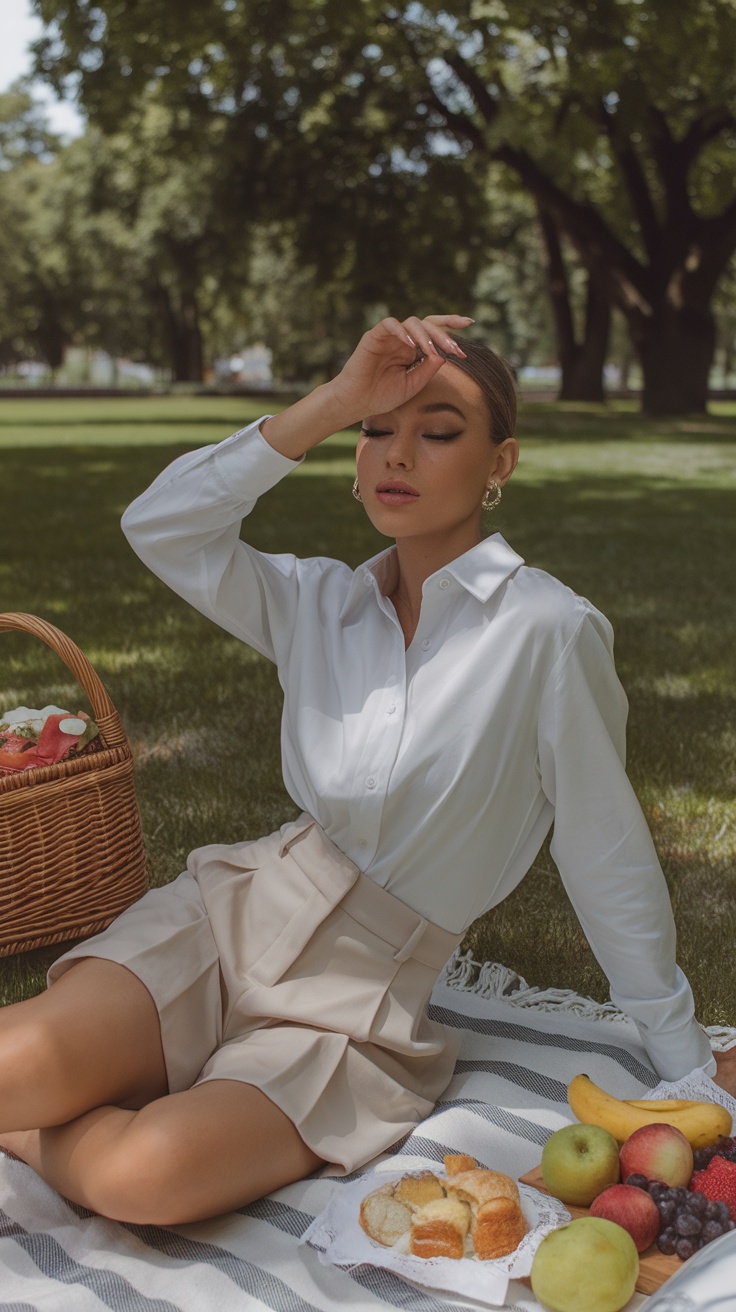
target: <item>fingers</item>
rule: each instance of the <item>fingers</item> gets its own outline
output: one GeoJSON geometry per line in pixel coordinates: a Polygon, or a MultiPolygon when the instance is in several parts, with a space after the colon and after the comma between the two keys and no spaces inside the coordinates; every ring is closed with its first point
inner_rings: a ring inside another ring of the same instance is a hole
{"type": "MultiPolygon", "coordinates": [[[[444,327],[465,327],[473,321],[468,316],[447,315],[443,316],[428,316],[423,319],[413,316],[403,321],[403,327],[425,356],[436,355],[438,346],[445,353],[465,358],[465,353],[459,345],[444,329],[444,327]]],[[[417,364],[422,362],[417,360],[417,364]]]]}

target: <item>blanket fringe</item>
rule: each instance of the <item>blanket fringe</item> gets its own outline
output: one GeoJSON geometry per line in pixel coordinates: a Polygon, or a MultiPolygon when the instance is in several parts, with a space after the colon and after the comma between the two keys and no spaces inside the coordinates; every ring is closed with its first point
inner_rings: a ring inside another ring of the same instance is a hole
{"type": "MultiPolygon", "coordinates": [[[[611,1001],[602,1003],[590,998],[576,994],[573,990],[556,988],[541,989],[536,986],[530,986],[525,979],[516,972],[500,963],[475,961],[470,951],[464,953],[458,948],[446,965],[441,978],[449,987],[490,999],[498,999],[520,1008],[571,1014],[590,1020],[627,1021],[626,1015],[611,1001]]],[[[704,1027],[713,1050],[724,1050],[736,1044],[736,1028],[710,1026],[704,1027]]]]}

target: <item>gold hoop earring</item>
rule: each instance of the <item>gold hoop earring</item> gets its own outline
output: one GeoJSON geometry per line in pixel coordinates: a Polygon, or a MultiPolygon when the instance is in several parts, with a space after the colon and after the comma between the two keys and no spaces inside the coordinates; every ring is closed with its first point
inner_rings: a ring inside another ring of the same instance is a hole
{"type": "Polygon", "coordinates": [[[354,498],[358,501],[362,503],[362,498],[359,489],[358,479],[356,476],[352,489],[352,494],[354,498]]]}
{"type": "Polygon", "coordinates": [[[482,508],[489,512],[499,505],[502,496],[501,487],[494,479],[491,484],[487,489],[482,499],[482,508]]]}

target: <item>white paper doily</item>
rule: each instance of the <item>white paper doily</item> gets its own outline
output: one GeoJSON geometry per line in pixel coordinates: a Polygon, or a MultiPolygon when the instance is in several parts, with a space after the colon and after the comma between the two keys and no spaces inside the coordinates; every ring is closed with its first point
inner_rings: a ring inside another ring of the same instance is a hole
{"type": "Polygon", "coordinates": [[[519,1184],[522,1209],[530,1229],[517,1249],[506,1257],[483,1261],[470,1257],[457,1260],[445,1258],[420,1258],[400,1251],[398,1246],[389,1248],[372,1241],[361,1228],[358,1220],[361,1201],[366,1195],[384,1184],[398,1180],[404,1174],[430,1170],[443,1180],[444,1172],[434,1160],[405,1156],[388,1159],[352,1183],[337,1186],[327,1207],[315,1219],[301,1238],[318,1252],[321,1261],[327,1264],[347,1267],[364,1264],[380,1267],[421,1286],[470,1297],[493,1306],[504,1305],[509,1279],[529,1275],[534,1254],[543,1237],[550,1231],[570,1221],[570,1214],[561,1202],[525,1184],[519,1184]]]}

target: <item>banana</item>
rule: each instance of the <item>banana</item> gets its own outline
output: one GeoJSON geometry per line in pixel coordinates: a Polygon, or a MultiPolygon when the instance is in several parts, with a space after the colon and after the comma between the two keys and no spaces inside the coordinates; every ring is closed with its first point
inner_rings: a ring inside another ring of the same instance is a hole
{"type": "Polygon", "coordinates": [[[603,1126],[622,1144],[636,1130],[646,1124],[666,1123],[674,1126],[684,1134],[694,1149],[710,1145],[721,1136],[730,1136],[732,1127],[732,1116],[718,1104],[697,1101],[688,1103],[681,1100],[667,1100],[656,1102],[619,1100],[596,1085],[587,1075],[582,1074],[575,1077],[568,1087],[568,1098],[571,1109],[580,1122],[603,1126]]]}
{"type": "Polygon", "coordinates": [[[628,1106],[648,1111],[666,1111],[670,1112],[679,1111],[703,1104],[694,1101],[680,1100],[632,1100],[624,1100],[628,1106]]]}

